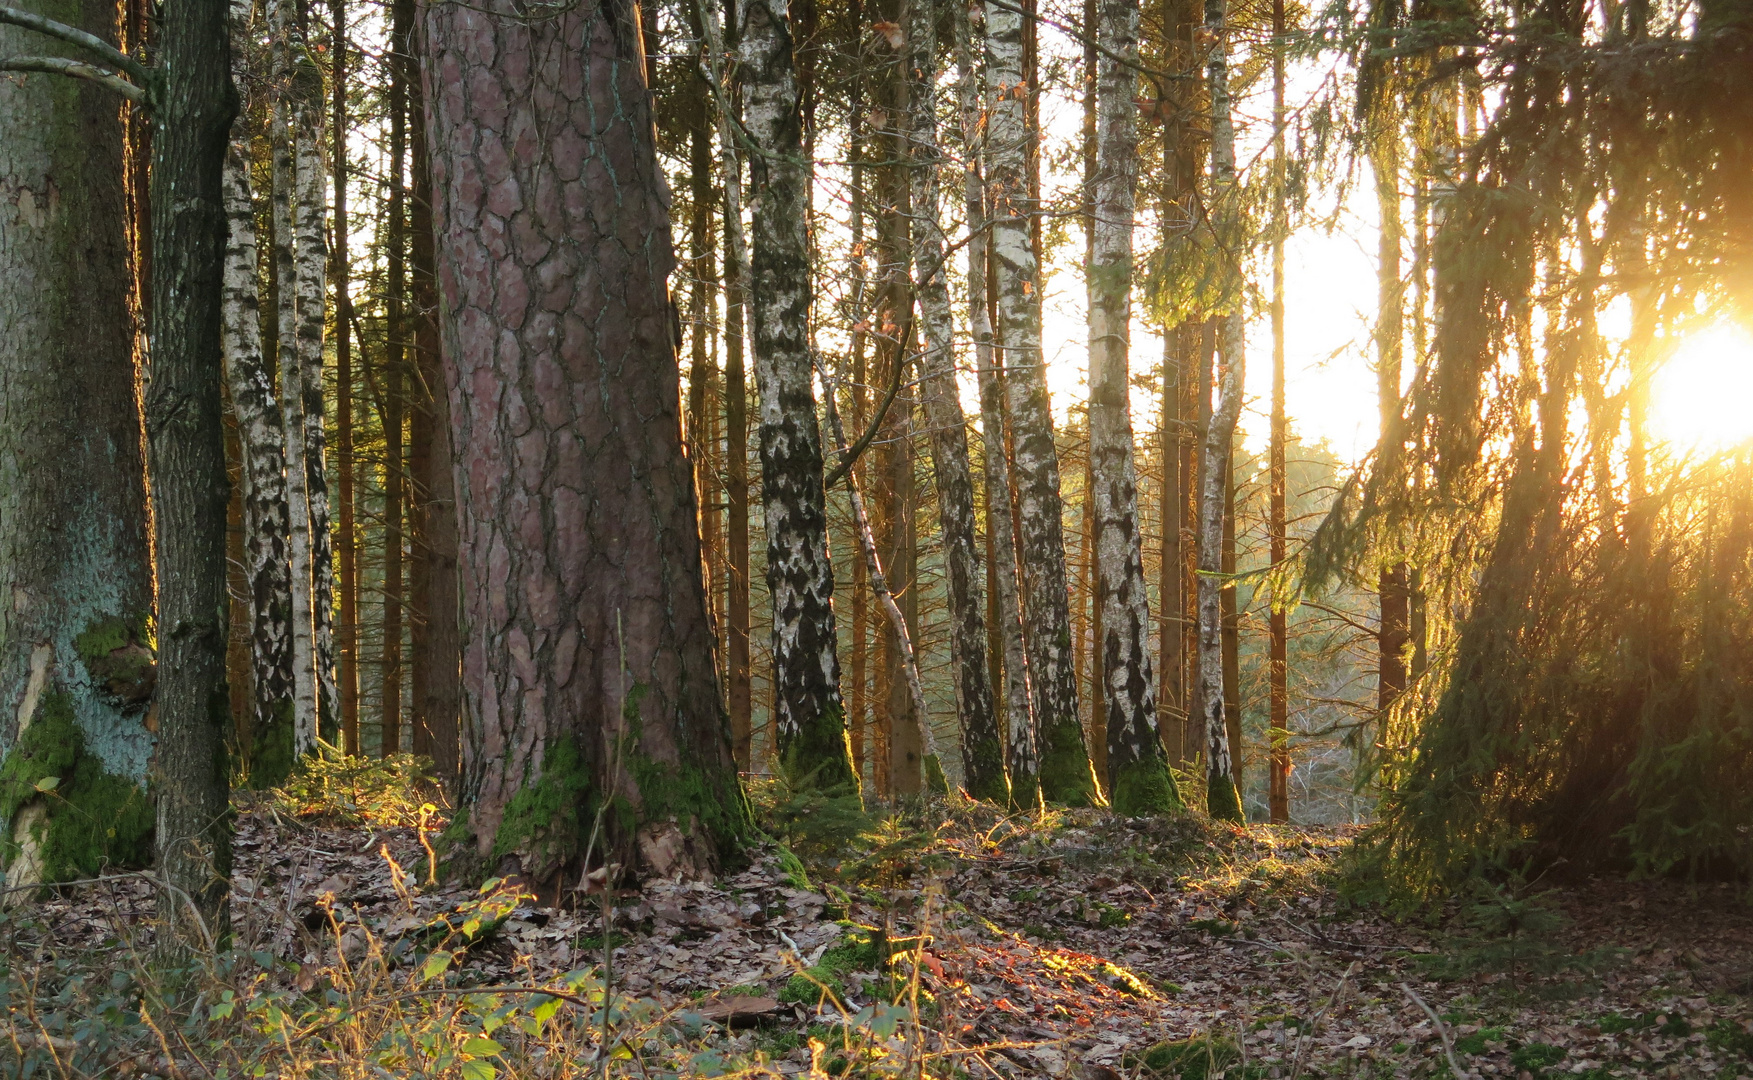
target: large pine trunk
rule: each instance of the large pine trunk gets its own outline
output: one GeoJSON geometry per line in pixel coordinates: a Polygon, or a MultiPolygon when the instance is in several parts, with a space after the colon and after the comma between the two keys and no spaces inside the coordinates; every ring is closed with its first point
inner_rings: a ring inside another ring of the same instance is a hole
{"type": "Polygon", "coordinates": [[[165,8],[157,59],[161,73],[151,185],[153,270],[150,375],[143,394],[157,566],[156,622],[160,646],[156,707],[158,723],[155,761],[157,869],[164,884],[157,901],[159,945],[166,953],[216,949],[229,933],[228,902],[231,850],[226,733],[229,727],[226,658],[226,513],[229,493],[223,439],[221,305],[226,222],[222,178],[235,97],[230,74],[226,0],[182,0],[165,8]]]}
{"type": "MultiPolygon", "coordinates": [[[[0,858],[9,885],[92,876],[107,864],[140,866],[150,858],[153,812],[145,790],[152,739],[144,721],[155,674],[148,639],[152,600],[140,415],[135,396],[138,374],[123,179],[123,103],[105,88],[46,74],[0,78],[0,377],[0,577],[7,589],[0,611],[0,747],[6,754],[0,797],[0,858]],[[36,784],[59,777],[52,796],[37,792],[36,784]]],[[[121,28],[114,0],[59,0],[31,6],[33,11],[115,42],[121,28]]],[[[0,26],[0,55],[40,54],[55,47],[27,31],[0,26]]],[[[223,568],[215,585],[223,612],[223,568]]]]}
{"type": "Polygon", "coordinates": [[[1028,124],[1023,18],[1011,4],[987,3],[985,14],[990,105],[986,153],[990,222],[990,253],[997,265],[998,334],[1013,441],[1014,486],[1020,511],[1017,541],[1028,631],[1029,667],[1039,739],[1041,789],[1046,800],[1076,806],[1095,800],[1096,788],[1083,736],[1073,658],[1060,495],[1060,478],[1041,343],[1041,279],[1030,226],[1036,207],[1029,179],[1029,145],[1037,135],[1028,124]]]}
{"type": "Polygon", "coordinates": [[[722,864],[747,826],[720,704],[701,565],[694,485],[681,442],[677,323],[665,282],[674,264],[664,179],[658,169],[638,12],[630,6],[572,9],[533,21],[508,8],[436,4],[422,10],[444,361],[455,451],[464,619],[464,802],[476,855],[543,885],[594,860],[616,862],[658,875],[706,875],[722,864]]]}
{"type": "MultiPolygon", "coordinates": [[[[284,431],[272,377],[262,349],[257,284],[258,267],[254,204],[250,187],[250,137],[241,118],[233,130],[223,180],[228,227],[223,300],[223,339],[231,404],[237,423],[242,462],[244,558],[250,606],[250,650],[254,689],[248,768],[250,785],[263,789],[283,782],[293,763],[293,713],[292,586],[287,547],[288,518],[284,431]]],[[[230,32],[234,66],[244,65],[252,9],[245,0],[232,0],[230,32]]]]}
{"type": "Polygon", "coordinates": [[[760,414],[762,489],[768,549],[767,578],[773,606],[772,633],[774,711],[779,767],[793,778],[825,789],[855,789],[840,692],[833,606],[833,571],[827,547],[820,430],[817,420],[807,331],[811,298],[807,225],[809,169],[805,160],[789,18],[784,0],[746,0],[739,19],[746,131],[758,151],[749,161],[753,223],[751,308],[760,414]]]}
{"type": "Polygon", "coordinates": [[[1097,147],[1089,270],[1090,504],[1096,515],[1096,552],[1100,613],[1096,678],[1103,691],[1095,705],[1106,717],[1108,798],[1117,812],[1134,815],[1174,810],[1181,801],[1167,767],[1158,729],[1149,643],[1151,629],[1139,523],[1129,391],[1129,359],[1134,211],[1137,170],[1137,107],[1134,100],[1140,14],[1137,0],[1098,0],[1098,36],[1102,49],[1097,81],[1097,147]]]}

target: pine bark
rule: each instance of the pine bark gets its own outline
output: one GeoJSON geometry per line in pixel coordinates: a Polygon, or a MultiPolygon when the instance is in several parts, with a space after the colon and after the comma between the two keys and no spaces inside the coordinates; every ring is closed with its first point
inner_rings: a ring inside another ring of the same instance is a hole
{"type": "MultiPolygon", "coordinates": [[[[8,782],[0,791],[0,860],[9,886],[88,877],[110,865],[142,866],[150,859],[153,813],[146,786],[153,741],[145,723],[154,670],[147,637],[153,600],[140,412],[135,394],[140,372],[124,178],[123,103],[107,89],[47,73],[0,78],[0,561],[0,748],[7,756],[8,782]],[[52,796],[37,793],[34,783],[47,775],[62,779],[52,796]],[[55,756],[36,775],[27,770],[47,752],[55,756]]],[[[115,43],[121,30],[118,5],[100,0],[55,0],[30,10],[115,43]]],[[[0,26],[0,57],[61,51],[41,35],[0,26]]],[[[225,610],[223,566],[215,578],[216,611],[225,610]]],[[[7,896],[13,904],[29,901],[30,891],[7,896]]]]}
{"type": "MultiPolygon", "coordinates": [[[[1380,227],[1378,233],[1378,314],[1375,332],[1380,429],[1376,468],[1385,475],[1395,475],[1400,467],[1400,395],[1404,318],[1404,300],[1400,266],[1403,242],[1403,231],[1399,185],[1399,133],[1391,121],[1382,120],[1386,129],[1373,138],[1370,157],[1375,180],[1380,227]]],[[[1378,633],[1378,709],[1386,711],[1406,687],[1406,649],[1410,639],[1410,607],[1406,563],[1391,552],[1378,581],[1379,616],[1378,633]]]]}
{"type": "MultiPolygon", "coordinates": [[[[292,596],[287,544],[289,523],[285,470],[285,436],[272,379],[262,348],[257,281],[258,264],[254,202],[250,187],[250,135],[240,119],[231,136],[223,181],[228,230],[222,304],[223,338],[229,393],[237,423],[242,462],[244,557],[251,618],[250,649],[254,689],[248,768],[251,785],[262,789],[282,783],[292,767],[294,670],[291,632],[292,596]]],[[[233,0],[229,33],[235,72],[244,62],[250,22],[250,4],[233,0]]]]}
{"type": "MultiPolygon", "coordinates": [[[[1273,227],[1271,257],[1271,289],[1272,377],[1269,464],[1269,555],[1271,567],[1277,572],[1286,558],[1286,492],[1285,307],[1284,238],[1287,226],[1286,200],[1285,119],[1285,0],[1273,0],[1273,227]]],[[[1287,652],[1288,648],[1287,611],[1279,596],[1273,595],[1269,619],[1269,819],[1275,823],[1289,823],[1289,784],[1291,765],[1289,741],[1287,652]]]]}
{"type": "Polygon", "coordinates": [[[926,347],[919,360],[923,409],[928,426],[947,581],[951,626],[951,649],[966,791],[976,798],[1002,803],[1006,797],[1002,750],[985,660],[986,636],[982,572],[976,538],[976,514],[965,419],[957,386],[953,325],[948,288],[944,233],[940,216],[942,157],[936,115],[936,25],[939,7],[930,0],[913,0],[908,41],[912,54],[911,70],[913,249],[915,292],[926,347]]]}
{"type": "Polygon", "coordinates": [[[1180,797],[1167,767],[1158,727],[1149,644],[1151,628],[1140,531],[1129,389],[1134,210],[1138,166],[1136,80],[1131,64],[1137,64],[1140,13],[1137,0],[1099,0],[1097,38],[1103,47],[1097,78],[1097,157],[1091,216],[1093,235],[1089,272],[1090,504],[1096,514],[1096,549],[1101,615],[1097,673],[1103,692],[1098,702],[1106,722],[1108,799],[1117,812],[1130,815],[1167,812],[1179,807],[1180,797]]]}
{"type": "Polygon", "coordinates": [[[463,793],[477,855],[544,883],[597,857],[659,875],[711,873],[747,828],[720,702],[701,566],[694,485],[682,444],[676,313],[665,284],[673,265],[666,185],[659,171],[637,8],[572,9],[539,21],[458,5],[430,5],[420,14],[431,91],[427,97],[446,383],[450,401],[463,566],[465,739],[463,793]],[[522,152],[540,138],[547,153],[522,152]]]}
{"type": "Polygon", "coordinates": [[[1030,87],[1024,78],[1024,19],[1008,4],[988,3],[985,9],[989,104],[986,152],[991,254],[997,265],[998,332],[1014,446],[1014,484],[1021,522],[1017,541],[1028,632],[1029,667],[1039,739],[1041,792],[1048,801],[1070,805],[1088,804],[1096,798],[1094,778],[1084,743],[1072,651],[1059,473],[1041,345],[1041,282],[1032,225],[1037,210],[1029,178],[1029,147],[1037,134],[1028,122],[1030,87]]]}
{"type": "Polygon", "coordinates": [[[807,221],[809,166],[805,160],[790,28],[785,0],[744,0],[739,21],[746,130],[756,150],[749,163],[753,224],[751,303],[760,412],[762,490],[768,548],[767,578],[773,605],[772,629],[777,755],[780,768],[796,780],[826,789],[856,790],[846,735],[832,602],[833,572],[827,548],[820,431],[817,420],[808,342],[810,284],[807,221]]]}
{"type": "MultiPolygon", "coordinates": [[[[1205,433],[1201,482],[1199,565],[1199,680],[1204,717],[1208,813],[1217,820],[1244,820],[1236,779],[1225,689],[1222,549],[1233,437],[1242,405],[1244,366],[1244,326],[1238,287],[1227,299],[1235,309],[1219,318],[1216,370],[1217,398],[1205,433]]],[[[1206,31],[1213,44],[1206,66],[1211,105],[1213,227],[1219,238],[1232,239],[1236,223],[1235,147],[1228,76],[1226,0],[1206,0],[1206,31]]],[[[1238,284],[1239,266],[1225,269],[1232,285],[1238,284]]]]}
{"type": "Polygon", "coordinates": [[[143,397],[158,577],[156,626],[159,634],[158,731],[153,767],[156,779],[158,872],[166,885],[158,895],[159,944],[167,953],[198,946],[211,951],[227,936],[231,848],[227,752],[225,537],[228,486],[223,447],[221,305],[226,223],[222,176],[236,97],[231,83],[226,0],[185,0],[165,7],[157,60],[162,73],[152,171],[153,239],[151,369],[143,397]]]}

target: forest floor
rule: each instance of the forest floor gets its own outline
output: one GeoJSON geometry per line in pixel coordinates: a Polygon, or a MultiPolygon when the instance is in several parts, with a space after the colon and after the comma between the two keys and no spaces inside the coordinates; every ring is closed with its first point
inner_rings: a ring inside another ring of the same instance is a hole
{"type": "Polygon", "coordinates": [[[573,891],[560,906],[539,905],[513,883],[423,885],[429,838],[441,820],[334,813],[295,800],[258,798],[239,813],[232,913],[238,950],[171,995],[146,972],[152,883],[135,876],[64,888],[1,919],[0,1062],[6,1075],[89,1076],[590,1076],[607,1031],[612,1075],[898,1075],[989,1077],[1479,1077],[1753,1077],[1753,910],[1736,888],[1602,879],[1509,892],[1489,889],[1427,917],[1399,920],[1345,901],[1335,884],[1352,829],[1214,825],[1199,817],[1129,820],[1092,810],[1017,819],[966,802],[921,804],[853,840],[798,836],[807,867],[768,844],[748,867],[709,884],[656,881],[637,889],[573,891]],[[610,1013],[602,1012],[605,913],[608,919],[610,1013]]]}

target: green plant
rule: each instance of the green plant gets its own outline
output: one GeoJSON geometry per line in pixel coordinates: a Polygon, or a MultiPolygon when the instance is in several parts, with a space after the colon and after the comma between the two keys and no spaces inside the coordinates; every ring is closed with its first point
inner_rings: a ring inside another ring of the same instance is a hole
{"type": "Polygon", "coordinates": [[[1555,1065],[1567,1056],[1567,1051],[1559,1046],[1541,1043],[1529,1043],[1516,1048],[1511,1055],[1511,1064],[1518,1069],[1525,1070],[1538,1075],[1547,1067],[1555,1065]]]}

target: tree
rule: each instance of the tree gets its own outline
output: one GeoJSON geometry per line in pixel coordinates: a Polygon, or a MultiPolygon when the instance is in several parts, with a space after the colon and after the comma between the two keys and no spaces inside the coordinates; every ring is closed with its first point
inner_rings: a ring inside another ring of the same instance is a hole
{"type": "Polygon", "coordinates": [[[1041,343],[1041,281],[1031,226],[1036,210],[1028,172],[1029,146],[1035,134],[1027,120],[1029,87],[1024,70],[1024,29],[1022,15],[1010,3],[988,2],[985,12],[989,104],[986,155],[991,256],[997,264],[998,347],[1006,374],[1005,387],[1014,444],[1014,483],[1021,525],[1017,539],[1035,717],[1039,740],[1042,795],[1049,801],[1080,806],[1096,799],[1095,784],[1083,738],[1072,649],[1058,465],[1041,343]]]}
{"type": "Polygon", "coordinates": [[[426,7],[421,28],[433,92],[426,101],[442,313],[442,343],[457,469],[464,622],[464,799],[474,854],[543,884],[596,858],[660,874],[703,875],[722,865],[747,827],[721,708],[703,583],[692,471],[681,444],[677,322],[665,282],[673,266],[665,184],[657,168],[642,38],[634,8],[573,9],[536,21],[455,4],[426,7]]]}
{"type": "MultiPolygon", "coordinates": [[[[1273,44],[1272,65],[1273,99],[1273,220],[1271,256],[1271,285],[1272,379],[1269,448],[1269,556],[1274,572],[1280,569],[1286,557],[1286,444],[1288,431],[1285,395],[1285,319],[1284,238],[1286,230],[1285,93],[1285,0],[1273,0],[1273,44]]],[[[1291,767],[1288,730],[1287,611],[1279,596],[1273,595],[1269,620],[1269,817],[1273,823],[1289,822],[1289,783],[1291,767]]]]}
{"type": "Polygon", "coordinates": [[[1174,810],[1181,801],[1166,764],[1158,728],[1149,649],[1150,624],[1138,518],[1134,444],[1129,402],[1132,239],[1138,160],[1135,64],[1140,16],[1137,0],[1099,0],[1097,36],[1103,47],[1097,77],[1097,155],[1091,219],[1093,236],[1087,277],[1089,294],[1089,420],[1091,492],[1085,495],[1096,516],[1097,599],[1101,607],[1096,673],[1103,692],[1095,706],[1105,711],[1109,800],[1117,811],[1133,815],[1174,810]]]}
{"type": "MultiPolygon", "coordinates": [[[[1200,697],[1205,719],[1208,812],[1220,821],[1244,819],[1232,765],[1234,749],[1226,716],[1222,593],[1225,583],[1222,553],[1233,439],[1242,404],[1244,365],[1244,327],[1238,265],[1226,266],[1231,311],[1221,317],[1217,380],[1218,400],[1211,413],[1204,440],[1200,523],[1198,600],[1200,697]]],[[[1213,228],[1221,247],[1235,242],[1238,218],[1234,136],[1228,75],[1226,0],[1206,0],[1206,33],[1213,44],[1207,62],[1207,81],[1210,91],[1212,141],[1211,160],[1213,228]]]]}
{"type": "Polygon", "coordinates": [[[751,146],[749,165],[753,223],[750,294],[760,414],[762,489],[768,548],[767,578],[773,606],[772,631],[777,749],[780,767],[793,778],[826,789],[857,789],[846,733],[832,603],[833,575],[827,548],[820,431],[817,420],[807,331],[811,299],[807,221],[809,166],[805,160],[789,19],[784,0],[744,0],[739,21],[746,130],[751,146]]]}
{"type": "Polygon", "coordinates": [[[984,654],[986,636],[981,571],[975,536],[975,502],[965,423],[956,378],[952,315],[947,284],[945,240],[939,212],[941,158],[936,117],[936,24],[939,6],[929,0],[913,0],[909,29],[913,165],[911,183],[913,213],[912,240],[917,304],[926,344],[919,362],[926,421],[931,434],[931,451],[947,574],[957,711],[961,726],[964,782],[971,796],[1001,803],[1006,799],[1002,748],[984,654]]]}
{"type": "MultiPolygon", "coordinates": [[[[0,271],[0,395],[8,418],[0,427],[0,577],[8,586],[0,612],[0,747],[0,859],[9,885],[89,877],[108,866],[144,866],[151,853],[153,810],[145,788],[153,742],[145,720],[156,676],[151,635],[152,580],[136,379],[134,268],[130,266],[124,198],[122,100],[102,86],[44,75],[0,75],[0,271]]],[[[98,0],[63,0],[41,6],[44,13],[110,43],[120,32],[118,6],[98,0]]],[[[44,36],[0,22],[0,58],[46,51],[44,36]]],[[[47,46],[63,61],[85,54],[58,41],[47,46]]]]}

